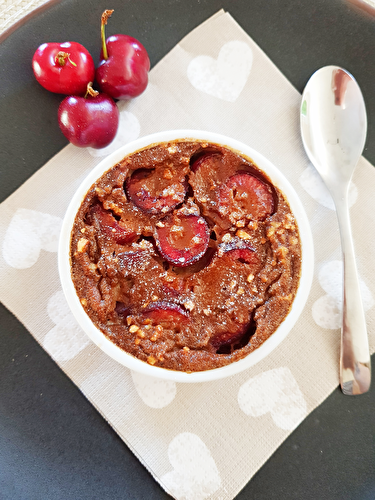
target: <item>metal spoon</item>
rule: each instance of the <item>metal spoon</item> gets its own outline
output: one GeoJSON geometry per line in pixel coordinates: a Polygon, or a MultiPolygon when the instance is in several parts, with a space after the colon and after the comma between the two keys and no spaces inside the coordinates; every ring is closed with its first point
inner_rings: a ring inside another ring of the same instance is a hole
{"type": "Polygon", "coordinates": [[[350,224],[348,201],[348,191],[353,172],[363,150],[366,138],[367,126],[365,103],[360,89],[356,81],[350,73],[336,66],[327,66],[314,73],[308,82],[303,93],[301,108],[301,131],[303,143],[308,157],[322,177],[334,200],[340,231],[343,260],[343,316],[341,334],[340,383],[343,393],[349,395],[363,394],[369,390],[371,379],[370,357],[365,317],[361,297],[350,224]]]}

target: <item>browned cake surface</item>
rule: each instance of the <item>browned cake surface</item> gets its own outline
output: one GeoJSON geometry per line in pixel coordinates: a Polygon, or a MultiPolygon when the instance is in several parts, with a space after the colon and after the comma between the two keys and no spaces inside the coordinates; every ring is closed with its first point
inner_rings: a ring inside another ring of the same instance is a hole
{"type": "Polygon", "coordinates": [[[72,232],[71,247],[72,276],[78,296],[89,317],[110,340],[132,355],[148,363],[166,368],[188,372],[212,369],[241,359],[258,347],[276,330],[289,311],[298,287],[301,263],[301,248],[296,221],[284,196],[251,161],[226,148],[212,144],[189,141],[174,141],[156,145],[128,156],[101,177],[90,189],[77,214],[72,232]]]}

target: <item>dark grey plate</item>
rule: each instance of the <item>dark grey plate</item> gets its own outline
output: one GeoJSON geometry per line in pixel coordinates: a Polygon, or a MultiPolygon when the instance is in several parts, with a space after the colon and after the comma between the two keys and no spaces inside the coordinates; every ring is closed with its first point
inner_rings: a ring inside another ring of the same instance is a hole
{"type": "MultiPolygon", "coordinates": [[[[361,87],[368,107],[369,129],[365,157],[375,164],[375,19],[350,6],[345,0],[113,0],[109,3],[102,0],[64,0],[53,2],[0,41],[0,202],[4,199],[67,143],[57,127],[56,112],[62,97],[45,92],[34,80],[30,64],[32,56],[38,45],[46,41],[77,41],[85,45],[97,61],[100,49],[99,28],[101,12],[108,7],[116,9],[107,31],[112,34],[122,32],[136,37],[144,44],[154,65],[188,32],[222,7],[229,12],[260,46],[298,90],[302,91],[310,75],[321,66],[331,64],[342,65],[355,76],[361,87]]],[[[0,306],[0,500],[80,499],[156,499],[169,498],[97,412],[23,327],[4,307],[0,306]]],[[[375,388],[369,394],[356,398],[344,397],[338,389],[310,415],[276,452],[239,495],[237,499],[276,500],[375,500],[375,388]]]]}

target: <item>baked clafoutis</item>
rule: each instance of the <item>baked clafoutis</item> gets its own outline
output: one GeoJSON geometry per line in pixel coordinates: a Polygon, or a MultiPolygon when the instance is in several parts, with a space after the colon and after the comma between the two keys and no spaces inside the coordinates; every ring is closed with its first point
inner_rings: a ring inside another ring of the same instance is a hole
{"type": "Polygon", "coordinates": [[[299,284],[301,268],[301,244],[296,220],[284,195],[250,159],[227,147],[202,141],[185,139],[154,144],[129,155],[102,175],[89,189],[76,215],[71,236],[70,253],[72,279],[82,306],[92,321],[112,342],[131,355],[152,365],[188,373],[213,369],[238,361],[256,349],[271,336],[288,315],[299,284]]]}

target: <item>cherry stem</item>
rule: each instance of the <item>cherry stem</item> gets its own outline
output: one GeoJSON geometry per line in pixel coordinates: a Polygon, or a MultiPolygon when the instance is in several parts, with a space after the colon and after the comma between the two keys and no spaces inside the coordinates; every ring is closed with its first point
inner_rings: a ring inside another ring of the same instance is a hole
{"type": "Polygon", "coordinates": [[[62,67],[65,66],[67,60],[74,66],[76,67],[77,66],[70,58],[70,54],[62,51],[59,51],[55,57],[55,63],[62,67]]]}
{"type": "Polygon", "coordinates": [[[90,95],[92,97],[96,97],[99,93],[98,91],[94,90],[92,86],[93,82],[89,82],[87,85],[87,89],[84,98],[86,98],[90,95]]]}
{"type": "Polygon", "coordinates": [[[108,58],[108,54],[106,45],[105,32],[105,24],[106,26],[108,20],[111,16],[114,11],[115,10],[105,10],[102,15],[101,18],[101,30],[102,50],[104,59],[107,60],[108,58]]]}

